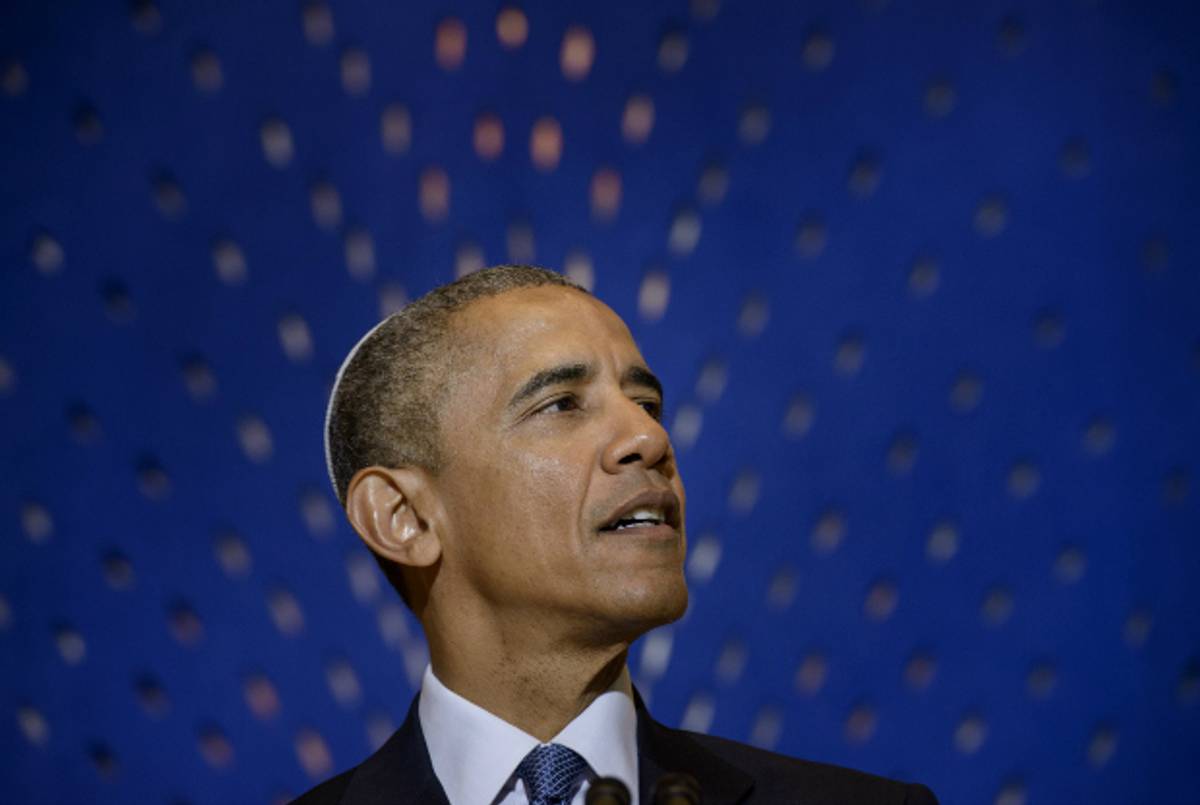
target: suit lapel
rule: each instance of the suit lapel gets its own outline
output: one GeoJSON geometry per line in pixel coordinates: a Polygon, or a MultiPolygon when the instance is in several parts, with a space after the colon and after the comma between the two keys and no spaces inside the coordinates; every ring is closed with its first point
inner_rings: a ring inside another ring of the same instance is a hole
{"type": "Polygon", "coordinates": [[[690,774],[699,782],[706,805],[733,805],[743,800],[753,787],[754,781],[750,775],[700,745],[685,732],[671,729],[655,721],[649,714],[639,694],[635,690],[634,697],[638,716],[639,800],[645,805],[650,805],[653,786],[663,774],[683,772],[690,774]]]}
{"type": "Polygon", "coordinates": [[[446,795],[433,770],[419,721],[417,701],[415,697],[403,724],[382,747],[357,768],[341,800],[342,805],[449,805],[446,795]]]}

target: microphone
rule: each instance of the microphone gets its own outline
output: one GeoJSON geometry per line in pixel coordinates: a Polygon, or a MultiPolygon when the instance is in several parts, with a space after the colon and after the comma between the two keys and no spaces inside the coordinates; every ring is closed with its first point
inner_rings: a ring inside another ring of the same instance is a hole
{"type": "Polygon", "coordinates": [[[659,779],[654,788],[652,798],[653,805],[701,805],[701,791],[698,781],[690,775],[685,773],[669,773],[664,775],[659,779]]]}
{"type": "Polygon", "coordinates": [[[597,777],[590,785],[585,796],[585,805],[631,805],[631,796],[629,790],[621,780],[613,777],[597,777]]]}

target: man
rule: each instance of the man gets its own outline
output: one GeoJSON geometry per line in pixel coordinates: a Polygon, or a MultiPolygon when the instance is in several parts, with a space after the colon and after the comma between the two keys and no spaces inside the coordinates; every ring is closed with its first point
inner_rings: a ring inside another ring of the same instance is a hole
{"type": "Polygon", "coordinates": [[[628,785],[634,801],[650,805],[653,785],[666,773],[689,773],[699,783],[705,803],[934,803],[928,790],[834,767],[799,761],[721,739],[672,730],[653,721],[632,689],[625,661],[630,644],[646,631],[679,618],[686,609],[684,487],[662,421],[662,390],[619,317],[591,295],[552,272],[519,265],[481,271],[428,294],[374,329],[352,350],[334,384],[326,430],[330,474],[349,519],[424,627],[432,661],[403,727],[370,759],[305,794],[300,803],[448,803],[460,805],[581,803],[596,777],[615,777],[628,785]]]}

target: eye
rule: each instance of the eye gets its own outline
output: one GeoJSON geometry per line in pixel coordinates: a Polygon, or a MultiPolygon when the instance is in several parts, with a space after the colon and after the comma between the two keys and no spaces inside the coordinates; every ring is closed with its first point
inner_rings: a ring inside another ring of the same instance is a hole
{"type": "Polygon", "coordinates": [[[661,401],[652,399],[638,401],[639,405],[654,419],[661,422],[662,418],[662,405],[661,401]]]}
{"type": "Polygon", "coordinates": [[[551,400],[537,409],[534,413],[563,413],[578,410],[579,408],[578,400],[572,395],[565,395],[551,400]]]}

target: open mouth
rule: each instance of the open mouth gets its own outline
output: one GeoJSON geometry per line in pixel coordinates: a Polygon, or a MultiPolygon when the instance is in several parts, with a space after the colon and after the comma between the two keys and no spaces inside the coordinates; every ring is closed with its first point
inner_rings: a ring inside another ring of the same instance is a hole
{"type": "Polygon", "coordinates": [[[612,515],[598,530],[602,532],[620,532],[635,533],[641,530],[649,530],[664,526],[677,530],[680,524],[680,504],[677,496],[672,491],[650,491],[641,494],[628,501],[617,509],[612,515]]]}
{"type": "Polygon", "coordinates": [[[666,523],[666,515],[660,510],[652,508],[640,508],[624,516],[619,518],[599,530],[604,531],[619,531],[629,529],[646,528],[666,523]]]}

